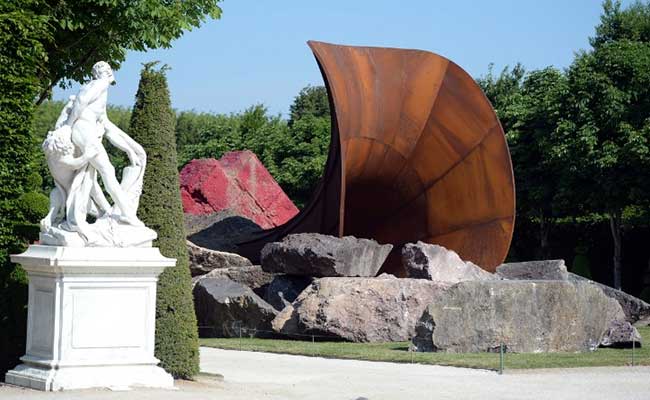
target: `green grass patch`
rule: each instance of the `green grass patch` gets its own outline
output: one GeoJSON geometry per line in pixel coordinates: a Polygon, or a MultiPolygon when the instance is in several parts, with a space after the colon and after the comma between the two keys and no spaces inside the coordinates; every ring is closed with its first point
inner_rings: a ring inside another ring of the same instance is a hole
{"type": "MultiPolygon", "coordinates": [[[[321,342],[251,338],[204,338],[200,340],[202,346],[225,349],[276,353],[344,359],[427,364],[498,370],[499,366],[499,353],[414,353],[408,351],[409,342],[377,343],[321,342]]],[[[650,347],[644,347],[635,349],[612,349],[600,348],[593,352],[575,353],[549,353],[527,354],[506,353],[504,359],[505,369],[571,368],[578,367],[613,366],[625,366],[632,365],[634,352],[634,365],[650,365],[650,347]]],[[[650,346],[650,327],[638,328],[646,345],[650,346]]]]}

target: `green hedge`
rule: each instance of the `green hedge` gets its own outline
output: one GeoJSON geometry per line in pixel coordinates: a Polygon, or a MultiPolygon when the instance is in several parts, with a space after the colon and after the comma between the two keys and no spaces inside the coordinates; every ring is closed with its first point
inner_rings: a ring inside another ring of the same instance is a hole
{"type": "Polygon", "coordinates": [[[139,212],[139,216],[145,224],[159,233],[155,245],[159,247],[164,256],[177,259],[176,267],[167,269],[160,277],[158,287],[156,318],[156,357],[161,360],[161,366],[176,377],[188,378],[198,373],[199,363],[197,324],[194,312],[188,256],[186,245],[178,177],[176,147],[174,130],[175,116],[171,108],[169,93],[164,68],[160,70],[153,69],[153,64],[147,64],[142,72],[131,122],[131,136],[145,148],[148,158],[139,212]]]}
{"type": "MultiPolygon", "coordinates": [[[[24,270],[9,261],[9,255],[21,252],[27,241],[16,232],[17,225],[36,222],[43,216],[21,203],[21,197],[31,190],[36,178],[30,175],[34,144],[30,130],[34,107],[34,100],[40,89],[37,77],[45,55],[42,44],[49,36],[49,28],[44,17],[29,11],[30,1],[8,1],[0,3],[0,151],[2,155],[0,161],[0,376],[19,362],[18,357],[25,353],[27,283],[24,270]]],[[[42,198],[37,198],[39,194],[29,194],[28,198],[42,211],[42,198]]]]}

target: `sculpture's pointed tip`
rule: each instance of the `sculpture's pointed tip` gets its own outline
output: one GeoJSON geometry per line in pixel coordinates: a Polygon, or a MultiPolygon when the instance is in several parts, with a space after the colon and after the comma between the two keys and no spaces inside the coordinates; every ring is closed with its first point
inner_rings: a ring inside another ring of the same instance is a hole
{"type": "Polygon", "coordinates": [[[318,46],[323,46],[323,45],[327,46],[328,45],[332,45],[331,43],[315,40],[309,40],[305,43],[307,43],[309,47],[313,49],[318,46]]]}

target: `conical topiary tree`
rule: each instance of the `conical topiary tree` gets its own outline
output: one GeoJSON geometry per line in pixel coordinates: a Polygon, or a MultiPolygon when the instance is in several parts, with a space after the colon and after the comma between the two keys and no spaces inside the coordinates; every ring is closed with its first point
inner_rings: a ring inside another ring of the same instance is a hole
{"type": "Polygon", "coordinates": [[[158,233],[158,238],[154,245],[158,247],[164,256],[177,259],[176,267],[166,269],[159,278],[156,311],[156,335],[155,354],[161,361],[161,366],[175,377],[187,378],[198,373],[199,363],[197,323],[193,305],[188,254],[185,242],[182,205],[180,195],[175,138],[175,116],[171,108],[170,97],[164,68],[154,69],[155,63],[147,63],[143,68],[131,119],[130,133],[135,140],[143,146],[147,154],[147,163],[144,179],[144,184],[138,215],[143,222],[158,233]]]}

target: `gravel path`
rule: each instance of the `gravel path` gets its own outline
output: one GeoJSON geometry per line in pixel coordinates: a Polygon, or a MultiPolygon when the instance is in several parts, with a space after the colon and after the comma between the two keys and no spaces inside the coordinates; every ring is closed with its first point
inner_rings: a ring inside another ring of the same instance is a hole
{"type": "Polygon", "coordinates": [[[201,348],[201,368],[204,372],[221,374],[224,378],[201,377],[198,382],[177,382],[178,391],[144,389],[122,392],[103,390],[89,390],[47,393],[10,387],[0,387],[0,399],[71,399],[143,399],[220,399],[299,399],[303,400],[348,399],[352,400],[407,399],[501,399],[553,399],[608,399],[650,399],[650,367],[620,367],[507,371],[503,376],[490,371],[437,366],[330,359],[201,348]]]}

